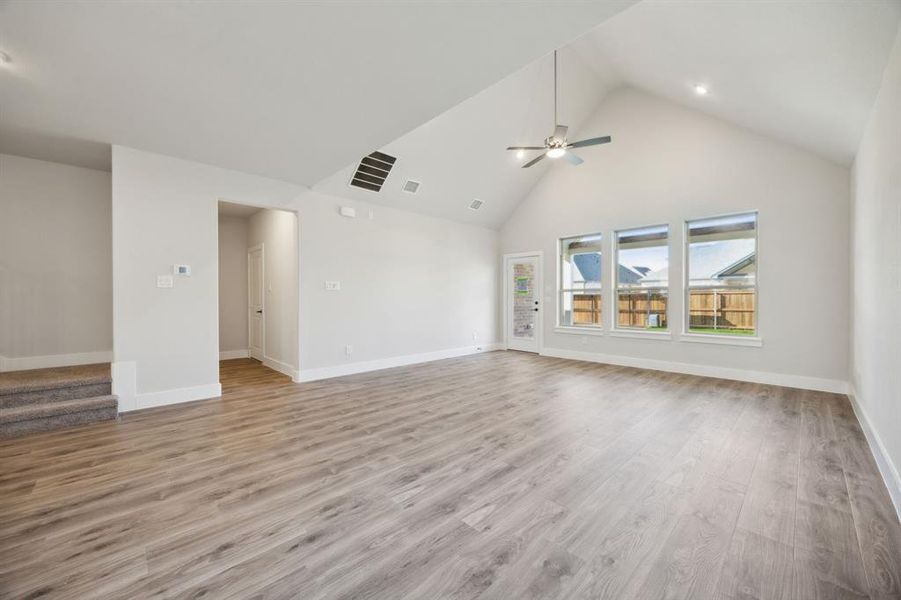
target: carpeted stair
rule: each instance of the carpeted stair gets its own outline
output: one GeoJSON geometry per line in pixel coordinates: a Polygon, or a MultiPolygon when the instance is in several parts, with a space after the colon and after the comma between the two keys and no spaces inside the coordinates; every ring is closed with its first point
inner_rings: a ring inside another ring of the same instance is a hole
{"type": "Polygon", "coordinates": [[[118,418],[118,398],[111,394],[110,364],[98,364],[0,373],[0,439],[44,431],[118,418]]]}

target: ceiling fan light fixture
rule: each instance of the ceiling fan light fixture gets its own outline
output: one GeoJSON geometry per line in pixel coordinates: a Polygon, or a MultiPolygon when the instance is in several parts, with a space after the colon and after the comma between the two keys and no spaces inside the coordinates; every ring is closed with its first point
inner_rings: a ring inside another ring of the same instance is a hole
{"type": "Polygon", "coordinates": [[[521,160],[522,159],[525,157],[525,151],[520,149],[516,153],[516,158],[521,160]]]}
{"type": "Polygon", "coordinates": [[[563,156],[567,151],[563,148],[557,147],[555,148],[551,148],[547,150],[546,155],[550,158],[558,158],[563,156]]]}

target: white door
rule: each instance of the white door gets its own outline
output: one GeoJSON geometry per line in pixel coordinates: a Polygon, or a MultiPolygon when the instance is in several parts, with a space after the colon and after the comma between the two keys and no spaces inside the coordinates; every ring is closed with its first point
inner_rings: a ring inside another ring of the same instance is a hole
{"type": "Polygon", "coordinates": [[[264,276],[263,245],[253,246],[248,251],[248,341],[250,357],[263,361],[264,334],[265,330],[264,297],[264,276]]]}
{"type": "Polygon", "coordinates": [[[506,344],[508,349],[538,353],[540,349],[541,321],[542,308],[541,301],[541,266],[540,255],[505,256],[505,318],[506,344]]]}

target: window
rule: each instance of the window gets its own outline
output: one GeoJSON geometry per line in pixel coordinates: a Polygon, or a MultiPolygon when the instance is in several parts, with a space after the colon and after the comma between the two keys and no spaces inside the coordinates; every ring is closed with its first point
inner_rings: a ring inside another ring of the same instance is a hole
{"type": "Polygon", "coordinates": [[[602,323],[601,288],[602,260],[601,233],[576,237],[560,239],[559,324],[565,326],[600,327],[602,323]]]}
{"type": "Polygon", "coordinates": [[[617,310],[616,327],[621,328],[653,330],[667,330],[668,264],[668,225],[616,232],[616,280],[617,310]]]}
{"type": "Polygon", "coordinates": [[[757,293],[756,270],[757,246],[757,213],[745,214],[687,222],[687,243],[688,333],[742,336],[754,336],[757,331],[757,293]]]}

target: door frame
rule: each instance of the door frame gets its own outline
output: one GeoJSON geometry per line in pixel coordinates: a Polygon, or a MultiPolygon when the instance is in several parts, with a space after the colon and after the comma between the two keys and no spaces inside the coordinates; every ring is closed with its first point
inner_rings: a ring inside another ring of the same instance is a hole
{"type": "Polygon", "coordinates": [[[247,271],[248,293],[246,300],[248,356],[257,360],[263,361],[266,356],[265,350],[266,314],[266,289],[265,266],[265,253],[264,244],[263,242],[247,248],[247,271]],[[261,265],[260,282],[262,287],[261,296],[261,334],[260,357],[253,357],[251,341],[252,337],[252,331],[251,300],[252,296],[251,283],[251,254],[257,251],[259,250],[261,257],[261,265]]]}
{"type": "Polygon", "coordinates": [[[537,287],[537,295],[540,302],[537,323],[537,346],[539,355],[543,354],[543,343],[545,302],[544,293],[543,262],[543,251],[537,250],[502,254],[502,277],[503,281],[502,312],[503,344],[504,350],[509,350],[508,306],[507,302],[510,285],[507,275],[507,267],[509,259],[532,257],[536,258],[538,283],[537,287]]]}

